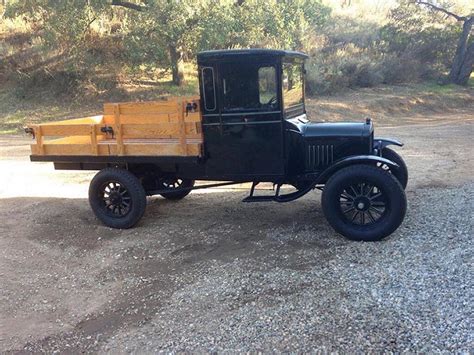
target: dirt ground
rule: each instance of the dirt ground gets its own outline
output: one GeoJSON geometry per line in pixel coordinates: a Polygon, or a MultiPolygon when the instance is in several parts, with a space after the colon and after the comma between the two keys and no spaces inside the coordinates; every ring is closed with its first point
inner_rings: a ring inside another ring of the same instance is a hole
{"type": "MultiPolygon", "coordinates": [[[[320,208],[320,192],[314,192],[297,201],[287,204],[244,204],[239,201],[246,196],[246,185],[231,190],[222,188],[191,193],[185,200],[174,202],[155,197],[150,199],[145,216],[136,228],[129,230],[115,230],[102,226],[91,212],[86,198],[88,183],[94,173],[55,171],[51,164],[28,162],[28,139],[21,136],[0,136],[0,351],[97,351],[109,349],[123,351],[145,349],[139,345],[125,347],[125,338],[135,336],[159,315],[183,292],[199,279],[217,276],[220,270],[243,260],[249,274],[261,272],[263,260],[268,260],[267,267],[285,270],[300,270],[322,267],[330,262],[329,256],[354,245],[332,231],[325,221],[320,208]],[[299,256],[308,249],[320,256],[310,262],[299,256]],[[303,242],[294,236],[311,232],[303,242]]],[[[474,117],[468,113],[462,112],[458,114],[409,117],[405,120],[380,122],[376,128],[377,135],[398,138],[406,144],[399,151],[406,160],[410,171],[410,179],[407,191],[409,204],[418,198],[422,191],[463,186],[474,181],[473,143],[474,117]]],[[[367,250],[386,247],[414,237],[409,226],[404,225],[384,242],[372,244],[367,250]]],[[[206,350],[198,347],[179,348],[171,346],[165,349],[206,350]]],[[[148,332],[149,340],[160,336],[159,331],[154,335],[148,332]]],[[[274,349],[291,349],[277,344],[274,349]]],[[[358,243],[360,251],[367,243],[358,243]]],[[[227,350],[239,350],[230,346],[227,350]]]]}

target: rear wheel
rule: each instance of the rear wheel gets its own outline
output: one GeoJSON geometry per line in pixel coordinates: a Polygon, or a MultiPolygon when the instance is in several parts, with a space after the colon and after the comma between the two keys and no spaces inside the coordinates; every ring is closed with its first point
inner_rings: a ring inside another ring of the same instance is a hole
{"type": "Polygon", "coordinates": [[[406,210],[406,198],[404,190],[397,179],[391,174],[376,167],[365,165],[355,165],[342,169],[334,174],[325,185],[322,195],[322,207],[326,218],[331,226],[339,233],[352,240],[365,241],[375,241],[380,240],[394,232],[400,225],[404,218],[406,210]]]}
{"type": "Polygon", "coordinates": [[[164,192],[160,194],[165,198],[171,200],[179,200],[185,197],[190,193],[195,181],[190,179],[168,178],[160,179],[160,189],[169,190],[169,192],[164,192]]]}
{"type": "Polygon", "coordinates": [[[392,171],[389,167],[384,164],[379,164],[379,168],[380,167],[392,173],[398,180],[404,189],[406,188],[408,181],[408,170],[406,165],[402,157],[398,153],[393,150],[389,148],[383,148],[382,153],[382,157],[394,162],[400,167],[392,171]]]}
{"type": "Polygon", "coordinates": [[[130,172],[124,169],[112,168],[106,168],[97,173],[92,180],[89,189],[89,201],[92,209],[98,219],[108,226],[114,228],[124,229],[132,227],[139,221],[145,212],[146,204],[146,194],[139,180],[130,172]]]}

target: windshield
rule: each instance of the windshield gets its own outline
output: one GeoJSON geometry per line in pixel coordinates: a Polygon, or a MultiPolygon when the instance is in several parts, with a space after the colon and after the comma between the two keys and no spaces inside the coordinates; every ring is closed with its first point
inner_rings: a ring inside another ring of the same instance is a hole
{"type": "Polygon", "coordinates": [[[303,63],[283,63],[283,73],[282,84],[284,107],[285,110],[297,106],[302,105],[304,101],[303,96],[304,89],[303,80],[303,63]]]}

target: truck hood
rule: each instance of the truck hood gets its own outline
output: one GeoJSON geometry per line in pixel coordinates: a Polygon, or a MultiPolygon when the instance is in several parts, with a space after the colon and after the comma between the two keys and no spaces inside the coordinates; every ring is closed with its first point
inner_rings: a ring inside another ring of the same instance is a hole
{"type": "Polygon", "coordinates": [[[301,126],[300,127],[302,135],[306,137],[320,137],[318,136],[327,137],[366,137],[371,135],[373,131],[373,126],[371,122],[360,123],[346,122],[342,122],[338,123],[306,123],[301,126]]]}

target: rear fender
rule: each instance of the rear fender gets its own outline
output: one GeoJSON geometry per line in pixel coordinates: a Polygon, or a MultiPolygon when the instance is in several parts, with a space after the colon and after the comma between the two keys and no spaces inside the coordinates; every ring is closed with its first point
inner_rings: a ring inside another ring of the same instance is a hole
{"type": "Polygon", "coordinates": [[[392,169],[397,170],[400,166],[394,162],[379,156],[371,155],[358,155],[344,158],[336,162],[325,170],[318,176],[316,184],[320,184],[326,182],[332,174],[333,174],[337,171],[348,166],[358,164],[363,164],[374,165],[378,163],[385,164],[392,169]]]}

